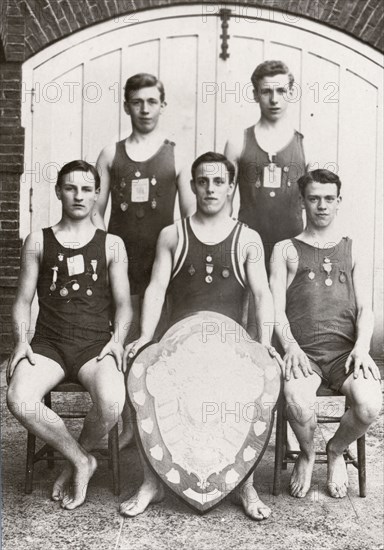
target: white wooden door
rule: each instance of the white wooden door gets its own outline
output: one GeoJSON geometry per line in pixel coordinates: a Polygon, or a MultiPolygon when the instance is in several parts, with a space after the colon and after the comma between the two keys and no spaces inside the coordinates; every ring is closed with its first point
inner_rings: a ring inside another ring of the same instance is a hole
{"type": "Polygon", "coordinates": [[[383,289],[382,284],[382,125],[375,121],[382,120],[382,58],[372,49],[341,33],[304,19],[289,19],[283,14],[248,7],[241,10],[238,5],[225,5],[233,11],[229,24],[229,59],[220,59],[222,29],[218,6],[195,5],[168,7],[139,13],[135,16],[99,24],[74,34],[42,51],[24,64],[23,85],[26,92],[23,107],[23,122],[26,129],[26,169],[21,181],[21,237],[36,228],[53,224],[60,216],[60,206],[54,195],[54,186],[57,170],[63,163],[80,157],[94,163],[102,147],[127,135],[130,129],[129,119],[124,112],[122,91],[126,78],[135,73],[145,71],[158,75],[165,84],[167,108],[160,120],[169,135],[190,154],[190,159],[207,150],[222,151],[226,140],[234,129],[244,128],[254,123],[259,115],[257,105],[253,102],[250,75],[257,64],[265,59],[282,59],[290,66],[297,83],[296,94],[290,110],[296,127],[303,133],[307,159],[318,166],[336,168],[342,180],[344,198],[340,218],[348,233],[364,240],[370,253],[375,278],[376,342],[382,330],[383,289]],[[28,209],[30,188],[33,192],[31,214],[28,209]],[[28,91],[34,87],[33,105],[28,91]]]}

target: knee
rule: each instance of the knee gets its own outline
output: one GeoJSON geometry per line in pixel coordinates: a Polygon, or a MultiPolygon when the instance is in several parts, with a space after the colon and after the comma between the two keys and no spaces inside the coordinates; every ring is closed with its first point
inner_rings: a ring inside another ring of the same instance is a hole
{"type": "Polygon", "coordinates": [[[24,389],[17,385],[12,383],[12,380],[7,392],[6,398],[7,400],[7,406],[10,411],[16,418],[20,418],[22,416],[22,412],[23,406],[25,409],[26,404],[29,400],[29,397],[24,390],[24,389]]]}
{"type": "Polygon", "coordinates": [[[377,384],[378,388],[368,394],[365,399],[360,401],[356,403],[351,403],[351,406],[355,414],[361,422],[368,425],[372,424],[378,417],[380,413],[382,405],[382,396],[380,386],[381,385],[377,384]]]}
{"type": "Polygon", "coordinates": [[[311,400],[309,394],[305,395],[302,391],[289,385],[285,385],[284,392],[286,403],[286,411],[288,420],[301,424],[311,425],[314,430],[316,426],[315,407],[315,396],[313,396],[313,400],[311,400]]]}

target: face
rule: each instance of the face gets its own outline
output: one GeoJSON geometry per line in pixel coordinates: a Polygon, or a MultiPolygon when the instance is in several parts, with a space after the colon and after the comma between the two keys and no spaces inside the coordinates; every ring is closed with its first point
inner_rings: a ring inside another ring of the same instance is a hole
{"type": "Polygon", "coordinates": [[[160,92],[156,86],[151,87],[146,87],[130,93],[129,101],[124,103],[126,113],[131,117],[132,127],[140,133],[145,134],[149,133],[155,129],[158,123],[158,121],[165,104],[161,102],[160,96],[160,92]]]}
{"type": "Polygon", "coordinates": [[[302,200],[302,204],[306,211],[308,225],[318,228],[328,227],[335,219],[339,205],[342,198],[337,196],[337,185],[332,183],[321,184],[323,183],[312,182],[305,187],[305,196],[302,200]]]}
{"type": "Polygon", "coordinates": [[[83,219],[91,214],[94,204],[100,191],[95,189],[95,180],[90,172],[75,171],[65,175],[60,186],[56,186],[56,192],[57,196],[62,203],[63,212],[72,219],[83,219]]]}
{"type": "Polygon", "coordinates": [[[256,102],[259,103],[262,118],[264,118],[270,121],[275,121],[285,117],[291,93],[289,90],[289,78],[287,74],[278,74],[274,76],[267,76],[259,80],[258,89],[254,89],[254,97],[256,102]]]}
{"type": "Polygon", "coordinates": [[[196,196],[197,206],[197,210],[208,215],[216,214],[226,208],[228,202],[228,198],[232,195],[234,188],[234,184],[230,182],[230,176],[225,164],[218,162],[207,162],[199,165],[196,171],[194,180],[191,181],[192,190],[196,196]]]}

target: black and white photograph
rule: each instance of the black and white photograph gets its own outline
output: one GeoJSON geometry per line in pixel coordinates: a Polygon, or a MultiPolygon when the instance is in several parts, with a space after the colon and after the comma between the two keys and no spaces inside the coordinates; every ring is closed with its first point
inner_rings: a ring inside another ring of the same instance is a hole
{"type": "Polygon", "coordinates": [[[384,306],[384,164],[384,81],[383,4],[378,0],[234,0],[230,2],[166,0],[0,0],[0,261],[1,501],[0,547],[6,550],[287,550],[384,550],[384,450],[383,446],[384,306]]]}

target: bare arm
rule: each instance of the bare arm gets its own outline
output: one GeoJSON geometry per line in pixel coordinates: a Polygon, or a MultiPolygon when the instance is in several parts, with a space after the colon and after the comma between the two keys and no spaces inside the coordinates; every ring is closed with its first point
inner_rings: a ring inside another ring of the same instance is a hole
{"type": "Polygon", "coordinates": [[[105,230],[105,226],[104,217],[109,198],[111,181],[110,183],[110,170],[114,155],[115,150],[115,146],[108,146],[102,150],[97,160],[96,167],[100,176],[100,190],[93,212],[92,220],[95,226],[101,229],[105,230]]]}
{"type": "Polygon", "coordinates": [[[294,378],[298,378],[301,371],[306,378],[309,374],[313,374],[308,358],[295,339],[292,334],[289,321],[286,314],[286,294],[288,282],[290,263],[297,262],[296,258],[290,257],[290,248],[282,246],[285,243],[279,242],[274,248],[270,265],[270,285],[274,302],[275,318],[275,331],[279,341],[285,353],[283,359],[284,363],[285,379],[289,381],[292,371],[294,378]]]}
{"type": "Polygon", "coordinates": [[[354,378],[358,377],[362,368],[364,378],[368,378],[370,371],[375,379],[380,380],[380,373],[369,353],[374,321],[372,309],[372,285],[371,262],[366,253],[366,247],[361,246],[358,249],[353,242],[353,250],[352,252],[354,265],[352,275],[357,307],[356,330],[356,340],[355,345],[346,362],[346,373],[352,366],[354,370],[354,378]]]}
{"type": "Polygon", "coordinates": [[[30,333],[30,324],[31,306],[37,285],[40,261],[43,245],[43,237],[42,230],[29,235],[26,240],[21,252],[21,265],[17,292],[12,311],[12,319],[15,347],[11,355],[7,368],[7,380],[10,380],[17,365],[22,358],[27,358],[31,364],[35,364],[34,356],[27,337],[30,333]]]}
{"type": "Polygon", "coordinates": [[[196,209],[196,200],[191,188],[190,181],[191,180],[190,167],[191,163],[186,157],[181,155],[175,147],[175,160],[177,179],[177,185],[180,209],[181,217],[188,217],[194,213],[196,209]]]}
{"type": "Polygon", "coordinates": [[[109,354],[114,357],[118,370],[122,369],[123,348],[132,318],[132,309],[128,276],[128,269],[126,249],[123,242],[119,237],[113,236],[108,234],[106,240],[106,254],[108,265],[108,272],[109,280],[115,312],[113,326],[113,333],[110,340],[99,354],[98,361],[109,354]]]}
{"type": "Polygon", "coordinates": [[[249,286],[252,292],[255,304],[255,313],[257,328],[258,341],[263,345],[270,346],[274,323],[274,314],[272,296],[269,288],[264,259],[264,252],[262,242],[259,235],[254,231],[247,228],[243,230],[240,243],[242,253],[245,258],[245,269],[249,286]]]}
{"type": "Polygon", "coordinates": [[[173,252],[177,243],[177,229],[175,225],[164,228],[161,232],[157,244],[155,261],[153,265],[150,283],[147,288],[144,297],[141,318],[141,334],[139,339],[135,343],[127,345],[124,355],[124,369],[126,364],[126,359],[133,357],[140,347],[151,341],[153,337],[161,315],[166,293],[171,277],[173,257],[173,252]]]}

